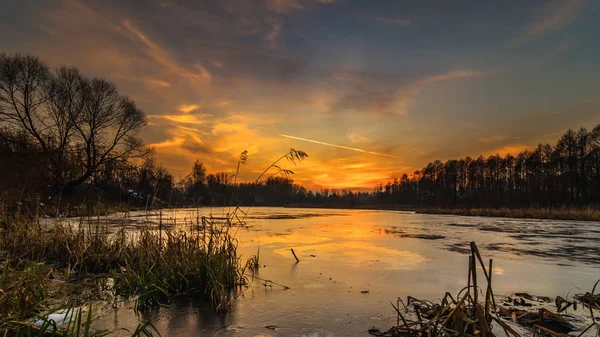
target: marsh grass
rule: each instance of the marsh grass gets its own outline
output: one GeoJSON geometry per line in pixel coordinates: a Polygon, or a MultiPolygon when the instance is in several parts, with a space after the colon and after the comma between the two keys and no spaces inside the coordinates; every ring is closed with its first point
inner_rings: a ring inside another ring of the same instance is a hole
{"type": "MultiPolygon", "coordinates": [[[[0,228],[0,264],[2,271],[0,278],[0,331],[21,336],[105,336],[109,331],[90,331],[91,306],[86,320],[81,310],[75,313],[75,323],[59,328],[56,323],[41,316],[42,326],[37,326],[27,322],[51,309],[49,294],[56,294],[51,288],[50,279],[60,277],[69,285],[76,285],[88,277],[110,280],[112,299],[136,298],[135,310],[148,310],[169,302],[173,297],[182,295],[211,300],[216,311],[230,311],[233,295],[238,288],[248,284],[246,270],[254,272],[259,269],[259,252],[244,264],[237,252],[238,242],[235,236],[240,227],[245,226],[244,219],[247,213],[240,208],[247,196],[220,218],[196,216],[195,223],[184,223],[184,228],[163,223],[163,209],[151,210],[152,203],[148,203],[147,216],[142,226],[132,230],[128,225],[127,212],[120,225],[101,216],[80,218],[79,222],[57,219],[45,226],[39,215],[3,217],[0,228]],[[157,228],[151,219],[159,215],[157,228]]],[[[308,156],[304,152],[292,150],[269,166],[261,176],[272,170],[277,174],[288,175],[293,173],[276,165],[284,158],[295,164],[308,156]]],[[[146,324],[131,332],[133,336],[152,335],[151,327],[146,324]]],[[[70,307],[83,305],[76,299],[67,298],[65,306],[70,307]]],[[[245,163],[248,154],[245,150],[240,157],[235,179],[241,165],[245,163]]]]}
{"type": "MultiPolygon", "coordinates": [[[[172,297],[180,295],[210,299],[217,311],[227,311],[231,309],[232,292],[235,288],[247,284],[244,265],[237,253],[237,240],[230,233],[232,225],[228,218],[223,223],[202,218],[202,223],[192,227],[192,232],[171,228],[156,229],[149,227],[136,231],[128,231],[122,228],[111,234],[104,225],[86,225],[82,223],[77,226],[60,222],[46,230],[36,221],[11,220],[0,232],[0,246],[3,250],[2,273],[0,277],[0,329],[10,329],[28,336],[38,328],[19,323],[48,309],[50,278],[64,277],[64,281],[73,285],[88,277],[112,279],[112,297],[116,299],[133,297],[136,301],[135,310],[147,310],[169,302],[172,297]]],[[[46,329],[53,328],[49,324],[46,329]]]]}
{"type": "Polygon", "coordinates": [[[27,262],[25,266],[21,269],[17,269],[13,266],[9,257],[4,263],[0,277],[0,317],[10,317],[14,319],[21,319],[26,317],[33,313],[40,312],[43,308],[42,304],[46,300],[48,292],[47,285],[47,275],[43,275],[38,264],[34,262],[27,262]]]}
{"type": "Polygon", "coordinates": [[[113,331],[107,330],[93,330],[92,326],[93,316],[93,308],[91,304],[86,309],[79,307],[70,307],[66,309],[56,311],[62,319],[57,321],[47,316],[40,316],[33,323],[22,321],[11,321],[8,328],[4,332],[4,336],[7,336],[9,332],[16,337],[52,337],[56,336],[67,337],[102,337],[111,335],[121,331],[129,334],[133,337],[150,336],[160,335],[154,326],[150,323],[141,323],[132,331],[125,329],[118,329],[113,331]]]}
{"type": "MultiPolygon", "coordinates": [[[[163,303],[171,296],[178,294],[208,296],[219,310],[227,310],[227,292],[237,286],[245,283],[242,265],[237,254],[237,241],[229,232],[230,223],[219,224],[204,220],[201,228],[190,232],[168,228],[157,231],[148,227],[136,232],[128,232],[123,229],[112,235],[101,226],[90,229],[82,225],[77,227],[60,223],[47,230],[42,230],[38,224],[19,221],[10,224],[0,235],[0,244],[11,257],[4,262],[2,288],[12,279],[25,275],[18,288],[31,288],[33,274],[40,280],[39,264],[50,263],[53,268],[62,270],[68,281],[75,281],[89,274],[110,274],[114,279],[116,295],[127,296],[138,296],[139,310],[163,303]]],[[[40,293],[39,298],[44,299],[40,290],[31,294],[40,293]]]]}
{"type": "Polygon", "coordinates": [[[417,213],[438,214],[449,214],[469,216],[483,216],[498,217],[521,218],[548,219],[566,220],[587,221],[600,221],[600,208],[596,207],[590,207],[576,208],[572,207],[552,208],[539,207],[521,208],[466,208],[426,207],[416,209],[417,213]]]}

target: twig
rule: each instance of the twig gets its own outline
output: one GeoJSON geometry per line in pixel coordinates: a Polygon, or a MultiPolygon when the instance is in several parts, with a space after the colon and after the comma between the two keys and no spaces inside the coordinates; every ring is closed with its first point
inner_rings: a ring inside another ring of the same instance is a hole
{"type": "Polygon", "coordinates": [[[291,250],[291,251],[293,255],[297,262],[298,263],[300,262],[293,249],[292,247],[291,250]]]}

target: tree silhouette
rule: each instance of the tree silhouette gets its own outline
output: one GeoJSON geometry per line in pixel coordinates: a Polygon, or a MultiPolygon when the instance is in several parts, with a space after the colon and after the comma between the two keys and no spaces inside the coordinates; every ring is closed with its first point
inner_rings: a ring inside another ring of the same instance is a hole
{"type": "Polygon", "coordinates": [[[119,94],[115,86],[106,80],[95,78],[90,80],[82,76],[76,68],[68,67],[60,67],[53,74],[46,65],[34,56],[9,55],[2,53],[0,57],[0,121],[6,127],[4,132],[21,134],[25,136],[23,140],[31,143],[45,157],[40,157],[40,164],[45,167],[51,180],[50,185],[54,193],[66,192],[81,184],[94,178],[100,171],[106,167],[146,155],[149,151],[137,136],[137,132],[146,124],[146,117],[143,111],[139,110],[132,100],[119,94]]]}

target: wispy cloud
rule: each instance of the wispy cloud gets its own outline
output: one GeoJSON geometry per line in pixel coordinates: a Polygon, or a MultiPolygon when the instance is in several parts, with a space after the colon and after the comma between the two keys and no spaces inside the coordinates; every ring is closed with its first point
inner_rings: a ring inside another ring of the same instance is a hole
{"type": "Polygon", "coordinates": [[[495,143],[500,142],[507,139],[508,137],[504,135],[499,135],[497,136],[491,136],[487,137],[479,138],[479,141],[483,143],[495,143]]]}
{"type": "Polygon", "coordinates": [[[185,124],[191,124],[200,125],[205,123],[205,121],[197,116],[195,115],[191,115],[185,114],[187,115],[150,115],[149,118],[154,119],[162,119],[178,123],[185,124]]]}
{"type": "Polygon", "coordinates": [[[377,17],[376,19],[377,21],[389,24],[393,24],[403,26],[412,26],[413,24],[413,20],[411,19],[398,18],[384,17],[377,17]]]}
{"type": "Polygon", "coordinates": [[[351,130],[346,134],[349,140],[353,143],[361,143],[368,142],[369,140],[368,136],[375,128],[374,126],[373,128],[366,130],[356,130],[358,129],[351,130]]]}
{"type": "Polygon", "coordinates": [[[495,71],[496,70],[473,70],[457,69],[451,71],[422,77],[400,84],[391,84],[395,86],[383,86],[369,77],[361,76],[347,72],[335,73],[333,78],[343,83],[351,83],[350,88],[336,99],[331,105],[329,111],[333,113],[338,113],[348,111],[357,111],[362,114],[405,115],[408,111],[408,107],[419,94],[425,86],[438,82],[465,79],[470,79],[483,77],[495,71]]]}
{"type": "Polygon", "coordinates": [[[493,71],[486,71],[464,70],[456,70],[444,73],[426,77],[418,81],[423,84],[427,84],[442,81],[461,79],[476,78],[484,76],[488,74],[493,71]]]}
{"type": "Polygon", "coordinates": [[[195,110],[199,108],[199,106],[194,104],[183,104],[177,109],[180,111],[186,113],[190,113],[190,112],[195,110]]]}
{"type": "Polygon", "coordinates": [[[539,38],[547,33],[567,26],[577,20],[586,4],[588,0],[555,0],[543,6],[535,16],[532,22],[528,24],[526,28],[522,31],[520,35],[510,41],[507,45],[510,46],[525,44],[539,38]]]}
{"type": "Polygon", "coordinates": [[[194,80],[207,81],[211,81],[211,75],[204,67],[199,64],[194,64],[195,72],[191,71],[180,65],[166,49],[160,46],[128,20],[123,20],[122,25],[134,40],[142,42],[146,47],[147,55],[160,64],[170,70],[179,74],[184,77],[194,80]]]}

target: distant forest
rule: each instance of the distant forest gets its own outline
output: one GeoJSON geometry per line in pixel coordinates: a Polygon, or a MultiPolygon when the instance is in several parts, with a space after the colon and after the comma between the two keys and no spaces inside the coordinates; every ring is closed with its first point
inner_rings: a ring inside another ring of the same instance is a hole
{"type": "MultiPolygon", "coordinates": [[[[372,192],[353,192],[349,189],[312,191],[296,184],[291,178],[292,172],[273,164],[255,182],[238,182],[236,174],[221,172],[208,173],[200,160],[194,163],[189,174],[178,182],[157,160],[152,150],[143,144],[138,134],[147,123],[146,116],[130,98],[120,94],[112,83],[100,78],[88,79],[74,67],[62,67],[52,70],[35,56],[0,54],[0,216],[21,213],[37,214],[39,208],[56,209],[70,205],[85,205],[90,212],[97,203],[142,207],[250,205],[340,207],[354,207],[374,205],[436,206],[449,207],[546,207],[600,205],[600,125],[591,130],[566,131],[555,145],[541,144],[536,148],[516,155],[455,159],[430,163],[423,169],[375,187],[372,192]]],[[[302,161],[307,155],[303,152],[292,149],[279,160],[302,161]]],[[[238,167],[244,163],[247,153],[243,151],[238,167]]]]}

